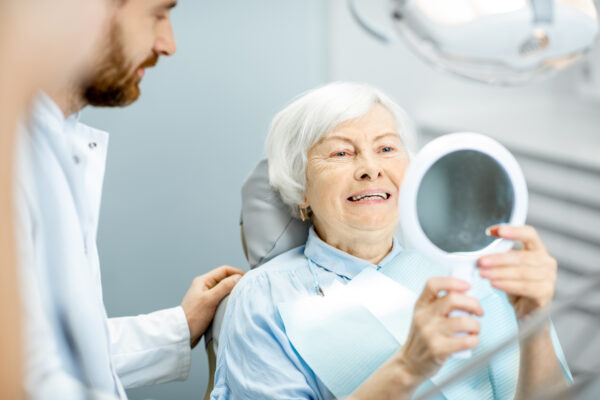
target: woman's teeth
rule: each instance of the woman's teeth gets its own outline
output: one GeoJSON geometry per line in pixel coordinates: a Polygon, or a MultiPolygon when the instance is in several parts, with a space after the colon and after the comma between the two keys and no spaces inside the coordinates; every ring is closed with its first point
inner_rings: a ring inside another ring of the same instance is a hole
{"type": "Polygon", "coordinates": [[[368,194],[359,195],[355,196],[351,196],[349,199],[352,201],[371,200],[385,200],[389,198],[389,194],[385,193],[370,193],[368,194]]]}

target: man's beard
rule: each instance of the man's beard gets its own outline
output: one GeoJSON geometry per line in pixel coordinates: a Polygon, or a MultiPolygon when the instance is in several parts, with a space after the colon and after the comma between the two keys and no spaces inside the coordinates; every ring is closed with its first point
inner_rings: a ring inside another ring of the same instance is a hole
{"type": "Polygon", "coordinates": [[[139,68],[151,67],[156,65],[159,56],[155,53],[147,59],[137,68],[132,68],[132,63],[127,60],[120,29],[116,26],[111,33],[110,38],[110,42],[105,53],[90,79],[84,87],[83,96],[87,104],[95,106],[106,107],[123,107],[129,105],[137,100],[141,94],[139,84],[142,79],[138,73],[139,68]]]}

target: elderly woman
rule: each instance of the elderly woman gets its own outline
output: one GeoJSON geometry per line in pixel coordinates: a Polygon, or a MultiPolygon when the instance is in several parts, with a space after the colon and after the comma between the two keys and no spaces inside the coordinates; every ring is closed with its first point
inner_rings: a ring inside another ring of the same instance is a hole
{"type": "MultiPolygon", "coordinates": [[[[412,132],[405,113],[383,93],[364,84],[333,83],[305,94],[278,114],[274,120],[267,141],[270,181],[295,216],[311,220],[312,226],[305,246],[288,251],[245,275],[231,295],[221,333],[215,385],[211,399],[332,399],[334,395],[302,357],[288,336],[277,306],[318,294],[327,296],[330,288],[348,283],[365,269],[385,271],[404,250],[393,236],[398,223],[398,195],[409,160],[412,132]]],[[[479,318],[485,314],[489,324],[496,327],[506,325],[500,318],[509,311],[516,332],[518,320],[551,303],[554,291],[557,266],[532,228],[503,226],[490,229],[493,235],[523,242],[523,250],[483,257],[479,261],[481,276],[474,282],[473,293],[486,291],[488,311],[478,299],[465,293],[470,287],[465,281],[439,275],[438,270],[425,263],[406,273],[426,276],[420,285],[420,296],[416,302],[409,334],[404,344],[366,380],[356,383],[357,389],[347,398],[360,399],[410,398],[417,390],[432,386],[431,380],[454,352],[477,348],[482,338],[479,318]],[[454,318],[448,315],[456,309],[470,314],[454,318]]],[[[502,398],[522,394],[562,368],[566,379],[571,379],[549,324],[520,349],[520,357],[508,358],[508,370],[521,371],[519,379],[490,367],[477,382],[463,385],[465,390],[453,391],[457,398],[502,398]]],[[[327,354],[334,359],[342,360],[341,354],[327,354]]],[[[505,335],[514,333],[507,326],[505,335]]]]}

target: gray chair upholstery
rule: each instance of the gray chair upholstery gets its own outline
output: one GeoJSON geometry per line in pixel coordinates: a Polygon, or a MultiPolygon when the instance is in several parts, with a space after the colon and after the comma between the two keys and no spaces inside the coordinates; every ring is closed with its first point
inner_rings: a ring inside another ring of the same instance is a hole
{"type": "Polygon", "coordinates": [[[289,207],[283,203],[279,195],[269,183],[267,159],[262,159],[246,180],[242,188],[242,208],[240,224],[242,228],[243,242],[245,242],[246,255],[251,268],[255,268],[268,261],[276,256],[305,243],[307,238],[310,225],[308,221],[304,222],[292,216],[289,207]]]}

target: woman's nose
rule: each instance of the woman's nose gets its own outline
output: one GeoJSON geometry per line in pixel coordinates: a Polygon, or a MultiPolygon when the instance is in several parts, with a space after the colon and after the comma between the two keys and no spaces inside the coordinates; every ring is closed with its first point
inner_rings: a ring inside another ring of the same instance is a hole
{"type": "Polygon", "coordinates": [[[372,181],[382,176],[383,171],[381,167],[378,162],[370,157],[360,157],[359,164],[355,172],[355,179],[360,180],[365,180],[372,181]]]}

